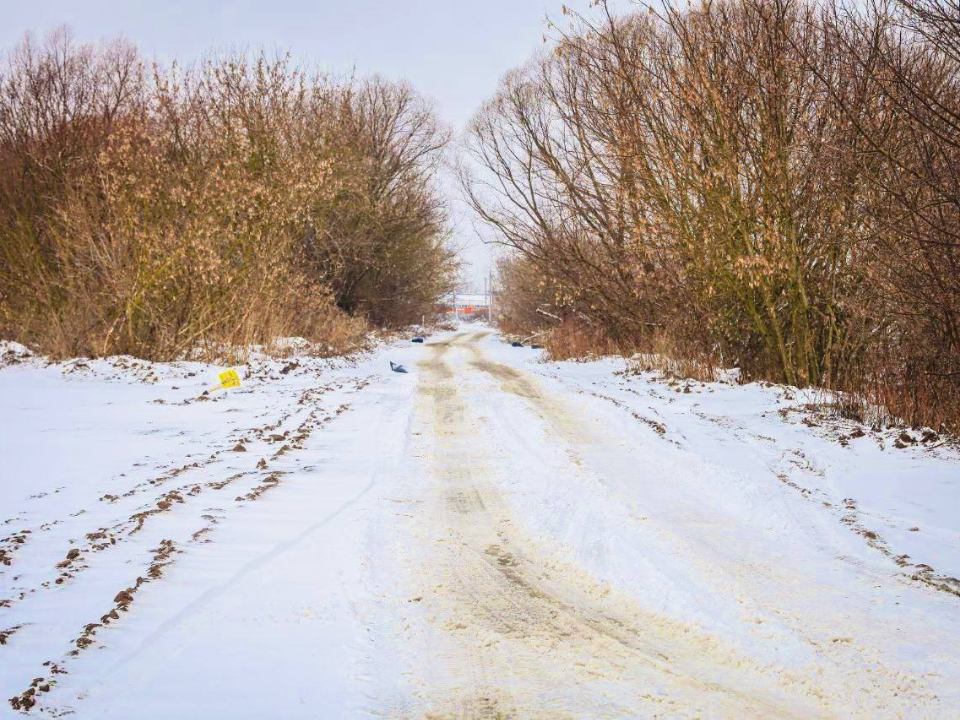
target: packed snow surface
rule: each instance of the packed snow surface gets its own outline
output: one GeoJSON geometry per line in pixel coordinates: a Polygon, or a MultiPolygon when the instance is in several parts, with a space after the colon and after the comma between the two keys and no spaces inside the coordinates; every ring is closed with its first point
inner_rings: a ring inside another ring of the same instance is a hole
{"type": "Polygon", "coordinates": [[[546,364],[533,349],[512,347],[484,327],[463,328],[417,344],[397,343],[355,360],[257,359],[240,368],[242,387],[208,392],[221,369],[199,363],[153,364],[126,358],[47,364],[13,343],[0,350],[0,713],[122,718],[571,715],[583,716],[956,715],[960,697],[960,457],[942,440],[879,432],[816,414],[795,389],[665,380],[650,373],[626,372],[623,360],[546,364]],[[405,365],[408,374],[391,373],[389,361],[405,365]]]}

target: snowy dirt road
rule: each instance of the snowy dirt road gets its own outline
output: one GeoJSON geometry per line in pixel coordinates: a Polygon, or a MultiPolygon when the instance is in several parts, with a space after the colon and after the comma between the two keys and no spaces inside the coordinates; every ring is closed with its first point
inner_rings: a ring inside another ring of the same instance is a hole
{"type": "Polygon", "coordinates": [[[960,466],[954,454],[891,449],[876,438],[841,445],[783,411],[789,403],[779,391],[697,384],[683,392],[648,377],[615,375],[611,364],[539,364],[529,349],[512,348],[481,327],[433,337],[423,346],[391,346],[358,363],[249,367],[243,390],[210,402],[156,402],[158,392],[192,398],[190,367],[175,368],[148,387],[107,377],[97,366],[82,374],[26,363],[0,371],[3,421],[0,517],[0,688],[11,700],[4,712],[93,717],[172,717],[825,716],[957,716],[960,705],[960,600],[951,576],[960,575],[960,466]],[[390,373],[387,359],[405,363],[409,374],[390,373]]]}

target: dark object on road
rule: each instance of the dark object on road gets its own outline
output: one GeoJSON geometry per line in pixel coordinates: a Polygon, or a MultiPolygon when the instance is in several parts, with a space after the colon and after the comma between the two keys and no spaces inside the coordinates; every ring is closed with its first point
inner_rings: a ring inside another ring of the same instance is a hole
{"type": "Polygon", "coordinates": [[[530,349],[538,350],[543,349],[543,346],[541,345],[534,344],[530,346],[532,348],[530,349]]]}
{"type": "Polygon", "coordinates": [[[412,338],[412,342],[415,343],[424,343],[424,338],[422,337],[417,336],[417,337],[412,338]]]}
{"type": "Polygon", "coordinates": [[[390,360],[390,367],[392,371],[399,373],[406,373],[408,372],[402,365],[396,364],[390,360]]]}
{"type": "Polygon", "coordinates": [[[522,343],[518,341],[515,341],[511,343],[512,347],[523,347],[523,345],[522,343]]]}

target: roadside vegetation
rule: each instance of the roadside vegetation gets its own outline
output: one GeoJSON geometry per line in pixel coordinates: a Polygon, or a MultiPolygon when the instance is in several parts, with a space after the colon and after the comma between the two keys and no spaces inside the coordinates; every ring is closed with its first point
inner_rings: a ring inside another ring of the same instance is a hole
{"type": "Polygon", "coordinates": [[[693,361],[698,367],[739,366],[744,377],[836,390],[841,412],[877,423],[893,420],[949,431],[960,430],[960,26],[955,7],[942,0],[895,0],[889,3],[808,3],[797,0],[725,0],[615,14],[603,0],[589,17],[576,16],[533,60],[506,76],[496,94],[475,117],[468,136],[463,186],[472,205],[510,251],[502,262],[499,305],[505,328],[520,333],[546,332],[545,344],[555,358],[594,352],[653,353],[693,361]]]}
{"type": "Polygon", "coordinates": [[[171,360],[199,350],[207,356],[288,336],[302,336],[332,355],[360,347],[371,327],[401,327],[428,317],[456,274],[455,258],[448,245],[448,221],[435,176],[449,137],[428,103],[409,86],[380,79],[334,78],[267,54],[212,56],[190,67],[151,65],[128,43],[79,44],[63,29],[40,43],[28,37],[4,56],[0,68],[0,337],[20,341],[54,357],[126,353],[153,360],[171,360]]]}

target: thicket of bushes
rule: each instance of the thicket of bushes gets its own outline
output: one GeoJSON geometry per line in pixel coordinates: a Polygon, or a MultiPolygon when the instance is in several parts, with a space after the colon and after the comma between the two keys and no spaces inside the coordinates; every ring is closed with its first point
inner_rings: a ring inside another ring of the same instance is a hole
{"type": "Polygon", "coordinates": [[[960,430],[960,26],[955,7],[942,0],[897,0],[889,5],[808,4],[799,0],[723,0],[616,16],[601,2],[594,18],[578,17],[547,51],[505,78],[497,94],[474,119],[467,145],[473,162],[464,184],[473,206],[513,251],[503,263],[501,308],[509,324],[528,331],[545,329],[628,351],[654,349],[727,366],[740,365],[748,377],[855,391],[863,402],[910,423],[960,430]]]}
{"type": "Polygon", "coordinates": [[[447,244],[447,220],[434,179],[448,136],[427,104],[408,87],[379,79],[337,80],[304,69],[283,58],[231,56],[209,59],[190,69],[150,67],[128,44],[79,45],[61,30],[39,45],[27,38],[0,64],[0,333],[57,356],[129,353],[152,359],[172,359],[203,346],[212,352],[299,334],[336,353],[358,346],[371,322],[391,327],[417,322],[449,286],[456,268],[447,244]]]}

